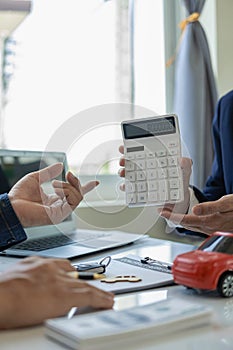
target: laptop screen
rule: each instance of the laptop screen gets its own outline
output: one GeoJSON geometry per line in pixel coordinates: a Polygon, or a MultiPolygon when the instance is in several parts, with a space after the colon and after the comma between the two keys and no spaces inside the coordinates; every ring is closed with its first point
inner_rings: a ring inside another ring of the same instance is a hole
{"type": "MultiPolygon", "coordinates": [[[[68,167],[65,153],[61,152],[48,152],[12,150],[8,150],[0,149],[0,193],[4,193],[8,192],[15,183],[21,178],[25,175],[31,172],[36,171],[58,162],[62,162],[64,166],[64,169],[61,175],[58,176],[57,179],[64,181],[66,172],[68,167]]],[[[56,226],[58,229],[58,231],[67,231],[67,225],[70,230],[73,225],[72,216],[69,216],[64,222],[56,226]]],[[[45,192],[48,193],[54,192],[51,183],[46,183],[42,185],[45,192]]],[[[53,225],[43,226],[44,231],[50,230],[53,225]]],[[[27,228],[27,232],[32,230],[36,232],[36,228],[27,228]]]]}

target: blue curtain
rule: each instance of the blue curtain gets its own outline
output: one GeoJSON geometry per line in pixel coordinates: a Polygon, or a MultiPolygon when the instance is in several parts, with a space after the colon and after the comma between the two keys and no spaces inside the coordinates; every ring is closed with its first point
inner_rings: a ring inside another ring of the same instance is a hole
{"type": "Polygon", "coordinates": [[[211,128],[212,120],[217,99],[217,91],[211,61],[208,44],[205,33],[198,19],[198,17],[202,10],[206,0],[182,0],[187,10],[187,20],[183,23],[186,25],[184,29],[175,63],[175,81],[174,104],[174,111],[178,114],[180,125],[181,133],[185,148],[187,147],[188,152],[193,161],[193,175],[192,180],[193,184],[199,187],[203,187],[206,179],[210,173],[213,156],[211,137],[211,128]]]}

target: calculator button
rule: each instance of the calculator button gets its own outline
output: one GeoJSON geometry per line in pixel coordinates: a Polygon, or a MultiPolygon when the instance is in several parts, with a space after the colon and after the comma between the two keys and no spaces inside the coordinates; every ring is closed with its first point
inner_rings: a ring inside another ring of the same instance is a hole
{"type": "Polygon", "coordinates": [[[155,153],[151,152],[147,152],[146,155],[147,158],[154,158],[155,157],[155,153]]]}
{"type": "Polygon", "coordinates": [[[129,203],[135,204],[136,202],[136,194],[132,193],[128,193],[126,198],[127,202],[127,203],[131,204],[129,203]]]}
{"type": "Polygon", "coordinates": [[[127,192],[131,193],[136,191],[136,188],[135,183],[132,183],[128,181],[126,181],[125,186],[127,192]]]}
{"type": "Polygon", "coordinates": [[[154,191],[153,192],[149,192],[148,195],[148,201],[153,202],[157,201],[158,199],[158,193],[154,191]]]}
{"type": "Polygon", "coordinates": [[[146,180],[145,172],[143,171],[137,171],[136,174],[136,180],[140,181],[141,179],[141,181],[146,180]]]}
{"type": "Polygon", "coordinates": [[[166,167],[167,165],[167,159],[165,158],[162,158],[158,159],[158,166],[161,167],[166,167]]]}
{"type": "Polygon", "coordinates": [[[154,192],[156,191],[152,192],[149,192],[148,195],[148,201],[151,202],[156,202],[158,199],[158,192],[154,192]]]}
{"type": "Polygon", "coordinates": [[[128,160],[125,160],[125,169],[128,170],[134,170],[135,169],[135,165],[132,161],[128,160]]]}
{"type": "Polygon", "coordinates": [[[160,150],[156,152],[156,154],[158,157],[162,157],[166,156],[166,150],[160,150]]]}
{"type": "Polygon", "coordinates": [[[148,169],[152,169],[156,168],[156,159],[151,159],[146,161],[146,165],[148,169]]]}
{"type": "Polygon", "coordinates": [[[168,168],[169,177],[178,177],[179,175],[178,168],[170,168],[169,170],[168,168]]]}
{"type": "Polygon", "coordinates": [[[142,181],[144,182],[140,182],[136,184],[137,190],[139,192],[145,192],[146,190],[146,182],[142,181]]]}
{"type": "Polygon", "coordinates": [[[177,189],[173,189],[175,190],[171,190],[170,193],[170,199],[173,200],[179,200],[180,198],[180,191],[177,189]]]}
{"type": "Polygon", "coordinates": [[[145,160],[137,160],[136,162],[137,168],[138,170],[143,169],[145,169],[145,160]]]}
{"type": "Polygon", "coordinates": [[[168,160],[168,166],[177,166],[178,164],[177,158],[175,157],[169,157],[168,160]]]}
{"type": "Polygon", "coordinates": [[[159,192],[159,199],[162,201],[167,201],[168,199],[168,193],[166,192],[159,192]]]}
{"type": "Polygon", "coordinates": [[[158,181],[158,187],[159,195],[159,199],[163,201],[168,200],[168,190],[167,181],[165,180],[162,180],[158,181]]]}
{"type": "Polygon", "coordinates": [[[172,179],[170,180],[169,181],[169,186],[171,189],[175,189],[179,188],[179,179],[172,179]]]}
{"type": "Polygon", "coordinates": [[[146,202],[147,200],[147,193],[145,192],[141,192],[143,193],[139,193],[137,196],[137,198],[138,202],[143,203],[141,202],[146,202]]]}
{"type": "Polygon", "coordinates": [[[178,153],[178,149],[176,148],[169,150],[169,154],[172,155],[177,155],[178,153]]]}
{"type": "Polygon", "coordinates": [[[157,190],[158,186],[157,188],[157,182],[155,181],[148,181],[148,192],[157,190]]]}
{"type": "Polygon", "coordinates": [[[161,168],[163,169],[158,169],[158,178],[161,179],[167,178],[167,169],[165,169],[161,168]]]}
{"type": "Polygon", "coordinates": [[[145,158],[145,154],[146,153],[143,152],[139,153],[135,155],[136,159],[141,159],[145,158]]]}
{"type": "Polygon", "coordinates": [[[133,172],[127,172],[126,175],[126,179],[132,182],[136,181],[135,180],[135,173],[133,172]]]}
{"type": "Polygon", "coordinates": [[[148,180],[152,180],[157,178],[156,170],[148,170],[147,173],[147,178],[148,180]]]}

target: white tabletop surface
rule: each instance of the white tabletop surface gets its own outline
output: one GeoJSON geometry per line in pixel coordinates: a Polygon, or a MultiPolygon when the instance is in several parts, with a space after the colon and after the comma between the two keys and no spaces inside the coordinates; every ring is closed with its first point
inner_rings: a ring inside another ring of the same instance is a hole
{"type": "MultiPolygon", "coordinates": [[[[129,346],[126,347],[127,350],[133,349],[154,350],[169,350],[173,349],[186,350],[198,350],[207,349],[216,350],[233,349],[233,298],[226,299],[220,297],[214,292],[199,293],[181,286],[173,286],[136,293],[130,293],[116,297],[114,308],[119,310],[136,305],[142,305],[147,303],[175,297],[192,302],[210,305],[214,310],[212,325],[173,334],[170,334],[163,338],[158,338],[146,343],[129,346]]],[[[44,327],[42,326],[0,332],[0,349],[7,350],[57,350],[66,348],[48,339],[44,335],[44,327]]],[[[159,259],[163,261],[172,261],[173,257],[185,250],[193,250],[192,246],[172,242],[157,240],[152,238],[143,240],[143,242],[113,251],[111,253],[118,256],[123,256],[127,254],[136,254],[142,256],[148,256],[159,259]]],[[[11,259],[2,257],[0,259],[1,270],[11,262],[11,259]]],[[[109,253],[100,254],[103,257],[109,253]]]]}

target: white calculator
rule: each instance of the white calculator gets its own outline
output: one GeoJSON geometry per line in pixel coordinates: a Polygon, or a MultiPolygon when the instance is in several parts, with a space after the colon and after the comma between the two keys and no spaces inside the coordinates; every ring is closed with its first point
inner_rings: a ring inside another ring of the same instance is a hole
{"type": "Polygon", "coordinates": [[[184,195],[182,171],[180,167],[179,160],[181,156],[181,145],[179,128],[177,115],[172,114],[126,121],[121,123],[124,143],[125,163],[125,182],[126,202],[128,206],[163,205],[166,203],[176,203],[184,200],[184,195]]]}

